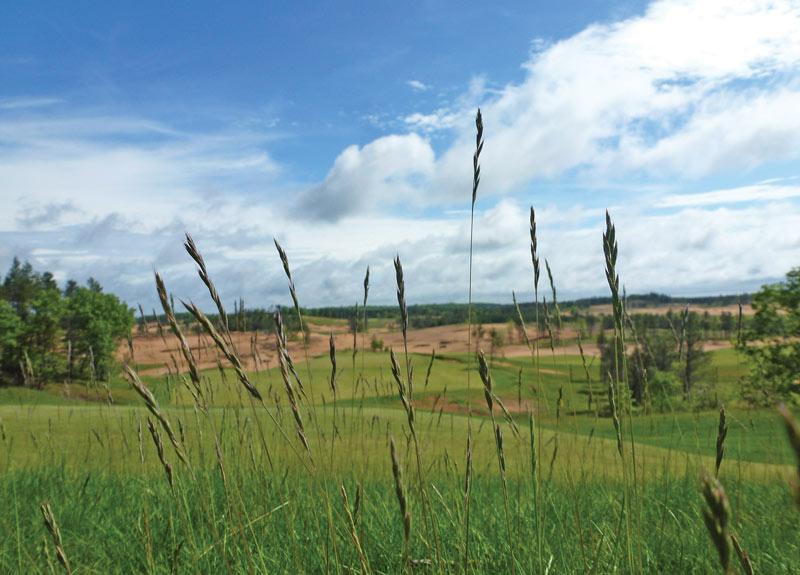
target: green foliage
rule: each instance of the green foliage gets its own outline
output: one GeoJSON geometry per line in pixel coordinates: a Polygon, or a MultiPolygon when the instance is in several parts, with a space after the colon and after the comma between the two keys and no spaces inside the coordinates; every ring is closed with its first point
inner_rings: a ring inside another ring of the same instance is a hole
{"type": "Polygon", "coordinates": [[[800,268],[795,268],[787,274],[785,281],[763,286],[760,292],[754,295],[752,304],[755,314],[751,327],[742,336],[743,351],[754,361],[754,367],[744,387],[744,394],[752,401],[764,404],[774,403],[777,399],[788,400],[795,400],[800,387],[800,268]]]}
{"type": "Polygon", "coordinates": [[[4,280],[1,294],[6,303],[3,308],[4,322],[14,329],[14,335],[9,334],[3,347],[2,372],[10,376],[17,383],[25,383],[38,386],[43,381],[52,376],[59,368],[59,359],[55,352],[60,335],[59,322],[62,309],[60,292],[52,275],[47,272],[43,274],[34,271],[30,263],[21,263],[16,257],[4,280]],[[18,321],[11,320],[8,312],[10,307],[18,321]]]}
{"type": "Polygon", "coordinates": [[[45,381],[51,380],[63,367],[63,360],[56,350],[62,335],[60,323],[64,308],[60,293],[56,287],[47,287],[38,291],[31,302],[27,319],[24,324],[22,335],[18,343],[20,356],[27,353],[33,368],[34,385],[39,386],[45,381]]]}
{"type": "Polygon", "coordinates": [[[654,370],[649,378],[648,387],[648,395],[650,408],[655,411],[661,413],[669,411],[673,408],[673,402],[672,398],[678,393],[681,388],[681,383],[678,378],[673,372],[654,370]]]}
{"type": "Polygon", "coordinates": [[[10,362],[13,364],[14,355],[17,349],[18,341],[23,329],[23,323],[12,306],[8,301],[0,299],[0,366],[6,365],[10,362]]]}
{"type": "Polygon", "coordinates": [[[72,374],[73,359],[79,358],[78,372],[87,373],[93,356],[98,375],[105,377],[113,363],[117,342],[128,334],[134,325],[133,312],[113,294],[104,294],[99,283],[91,277],[84,288],[69,280],[62,294],[51,272],[36,272],[29,262],[22,263],[15,258],[0,291],[0,377],[14,383],[40,387],[64,374],[65,370],[72,374]]]}
{"type": "MultiPolygon", "coordinates": [[[[113,364],[116,342],[128,335],[135,324],[133,313],[114,294],[105,294],[100,290],[78,286],[66,300],[64,319],[67,339],[73,343],[73,353],[84,358],[94,357],[97,377],[104,378],[113,364]]],[[[87,361],[83,361],[78,367],[79,371],[87,372],[90,367],[87,361]]]]}
{"type": "Polygon", "coordinates": [[[371,351],[376,352],[383,351],[385,345],[383,339],[379,339],[373,335],[370,344],[371,351]]]}

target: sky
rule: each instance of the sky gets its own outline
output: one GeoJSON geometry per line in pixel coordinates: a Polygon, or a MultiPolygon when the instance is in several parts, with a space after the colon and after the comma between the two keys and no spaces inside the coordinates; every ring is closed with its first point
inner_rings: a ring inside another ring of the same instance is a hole
{"type": "Polygon", "coordinates": [[[393,256],[404,264],[406,297],[410,303],[467,302],[471,194],[476,110],[482,110],[485,140],[474,220],[473,301],[533,300],[528,224],[530,206],[536,210],[539,254],[550,263],[560,300],[608,294],[601,243],[607,209],[616,225],[619,250],[618,273],[628,293],[658,292],[678,296],[751,292],[800,265],[800,2],[691,0],[539,2],[371,2],[5,2],[0,7],[0,273],[5,274],[15,256],[63,281],[94,279],[132,305],[157,306],[153,270],[162,274],[170,292],[207,308],[210,302],[183,247],[184,233],[191,233],[227,306],[241,297],[249,308],[291,303],[273,237],[286,249],[301,306],[352,305],[362,298],[364,272],[371,267],[370,303],[395,302],[393,256]]]}

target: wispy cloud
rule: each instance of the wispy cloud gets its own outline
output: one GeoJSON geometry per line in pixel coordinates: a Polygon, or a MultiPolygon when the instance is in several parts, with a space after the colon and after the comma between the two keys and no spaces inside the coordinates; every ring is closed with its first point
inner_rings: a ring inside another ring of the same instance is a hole
{"type": "Polygon", "coordinates": [[[0,215],[0,229],[11,230],[17,225],[29,227],[55,223],[74,224],[115,212],[123,213],[149,227],[160,225],[171,220],[175,214],[200,201],[209,202],[221,197],[229,199],[260,192],[272,185],[281,169],[264,148],[270,138],[269,133],[234,132],[187,133],[148,119],[84,115],[21,119],[0,117],[0,184],[7,208],[0,215]]]}
{"type": "Polygon", "coordinates": [[[659,207],[681,207],[711,205],[721,205],[748,202],[763,202],[788,199],[800,197],[800,185],[777,185],[773,183],[763,183],[758,184],[693,194],[670,195],[666,196],[655,205],[659,207]]]}
{"type": "Polygon", "coordinates": [[[407,84],[416,91],[425,91],[429,89],[429,86],[417,80],[411,80],[407,82],[407,84]]]}
{"type": "Polygon", "coordinates": [[[32,228],[39,229],[51,227],[61,222],[62,218],[68,214],[80,211],[75,206],[71,200],[60,203],[52,203],[44,205],[27,205],[20,210],[16,215],[16,219],[19,225],[23,228],[32,228]]]}
{"type": "Polygon", "coordinates": [[[63,100],[56,98],[34,97],[22,97],[18,98],[10,98],[0,99],[0,111],[17,110],[29,108],[38,108],[52,106],[61,103],[63,100]]]}

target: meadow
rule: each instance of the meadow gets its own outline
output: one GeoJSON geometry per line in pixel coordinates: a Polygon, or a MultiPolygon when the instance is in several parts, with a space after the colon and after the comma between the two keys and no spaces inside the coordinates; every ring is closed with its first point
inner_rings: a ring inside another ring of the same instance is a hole
{"type": "MultiPolygon", "coordinates": [[[[302,315],[287,255],[275,241],[294,305],[275,314],[274,335],[235,333],[202,256],[189,235],[185,246],[218,309],[211,318],[192,305],[185,305],[196,331],[186,336],[164,282],[155,275],[165,325],[139,335],[118,352],[123,364],[105,380],[51,383],[38,390],[15,387],[0,390],[0,573],[151,574],[200,573],[455,573],[620,574],[794,573],[800,571],[800,536],[795,492],[800,434],[789,413],[755,406],[741,397],[740,386],[750,367],[734,346],[724,345],[713,351],[704,376],[713,391],[702,405],[673,393],[656,409],[647,387],[637,399],[625,369],[633,344],[617,275],[615,230],[609,217],[603,241],[614,325],[609,332],[618,365],[606,373],[594,353],[574,353],[578,341],[562,326],[553,279],[547,266],[551,305],[543,307],[544,321],[522,329],[517,348],[489,351],[489,341],[474,333],[471,319],[447,332],[409,329],[401,260],[395,260],[398,306],[397,320],[382,319],[361,333],[347,334],[346,321],[302,315]],[[375,333],[389,343],[376,352],[369,340],[375,333]]],[[[534,215],[531,209],[531,243],[536,311],[542,294],[534,215]]],[[[478,116],[472,207],[478,187],[482,127],[478,116]]],[[[361,312],[367,326],[368,277],[361,312]]]]}

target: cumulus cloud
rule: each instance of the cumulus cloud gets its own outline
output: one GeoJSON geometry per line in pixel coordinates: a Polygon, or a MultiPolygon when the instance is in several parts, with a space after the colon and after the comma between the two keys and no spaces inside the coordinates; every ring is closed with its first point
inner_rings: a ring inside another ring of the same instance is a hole
{"type": "MultiPolygon", "coordinates": [[[[450,132],[451,140],[433,160],[424,154],[415,170],[426,178],[384,182],[405,197],[417,196],[424,204],[442,205],[464,203],[472,172],[469,162],[474,146],[474,129],[470,118],[479,104],[483,110],[487,143],[483,156],[483,194],[520,193],[533,182],[569,175],[591,187],[644,178],[693,180],[732,170],[738,173],[772,163],[800,158],[800,6],[790,2],[742,2],[663,0],[652,3],[643,14],[613,23],[592,25],[576,35],[548,45],[538,45],[524,64],[525,79],[490,92],[480,76],[452,105],[406,115],[403,119],[411,133],[450,132]]],[[[336,210],[336,217],[373,210],[372,191],[354,172],[342,171],[336,162],[325,183],[307,191],[302,206],[309,206],[331,195],[330,181],[335,179],[340,190],[347,189],[346,202],[336,210]]],[[[404,169],[415,171],[412,156],[404,169]]]]}
{"type": "Polygon", "coordinates": [[[363,147],[353,146],[347,148],[340,154],[324,181],[301,194],[294,210],[295,216],[310,219],[336,221],[348,214],[379,209],[386,211],[399,204],[422,205],[425,184],[432,174],[434,162],[434,153],[429,143],[417,134],[383,136],[363,147]]]}

